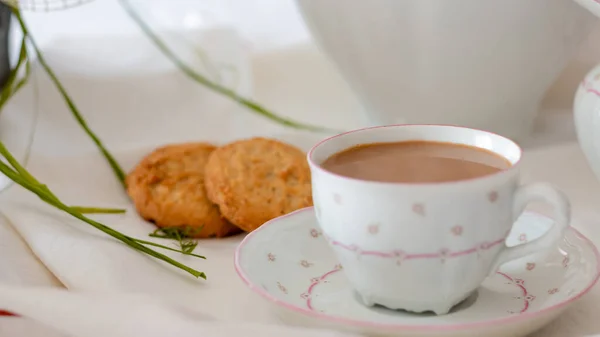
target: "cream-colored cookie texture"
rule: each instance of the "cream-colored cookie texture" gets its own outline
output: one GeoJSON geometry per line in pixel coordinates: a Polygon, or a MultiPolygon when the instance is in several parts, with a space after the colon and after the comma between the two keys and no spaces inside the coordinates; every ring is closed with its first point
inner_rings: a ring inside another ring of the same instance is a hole
{"type": "Polygon", "coordinates": [[[206,143],[187,143],[165,146],[157,149],[142,159],[126,178],[127,191],[141,217],[154,223],[159,227],[180,227],[182,231],[192,237],[199,238],[222,237],[241,231],[221,216],[218,207],[207,198],[205,190],[205,167],[210,154],[217,148],[213,145],[206,143]]]}
{"type": "Polygon", "coordinates": [[[212,153],[206,166],[206,187],[208,198],[213,202],[218,205],[222,215],[235,225],[248,232],[252,231],[267,221],[298,209],[312,205],[310,173],[305,154],[300,150],[290,145],[275,140],[263,138],[253,138],[234,142],[219,148],[212,153]]]}

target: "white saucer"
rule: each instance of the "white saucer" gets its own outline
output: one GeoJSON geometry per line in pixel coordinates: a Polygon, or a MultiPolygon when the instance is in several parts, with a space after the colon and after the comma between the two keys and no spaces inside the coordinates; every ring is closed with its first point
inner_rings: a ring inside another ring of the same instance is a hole
{"type": "MultiPolygon", "coordinates": [[[[501,267],[499,273],[485,281],[476,294],[453,310],[450,314],[442,316],[413,314],[380,308],[368,308],[359,303],[336,259],[320,231],[312,208],[306,208],[266,223],[246,237],[236,251],[235,260],[236,270],[244,282],[254,291],[273,304],[278,315],[287,323],[298,325],[320,326],[361,333],[394,336],[457,336],[466,337],[524,336],[547,324],[571,304],[590,290],[600,275],[600,257],[597,249],[588,239],[574,229],[569,229],[563,241],[546,255],[538,254],[509,263],[501,267]]],[[[536,239],[550,227],[552,220],[536,213],[524,213],[507,240],[509,246],[536,239]]]]}

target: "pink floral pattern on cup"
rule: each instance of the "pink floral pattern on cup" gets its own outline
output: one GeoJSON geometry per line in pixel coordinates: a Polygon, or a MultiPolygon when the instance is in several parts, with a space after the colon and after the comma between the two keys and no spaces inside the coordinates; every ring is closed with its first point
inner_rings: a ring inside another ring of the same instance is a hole
{"type": "Polygon", "coordinates": [[[454,236],[461,236],[463,233],[463,227],[459,225],[452,227],[451,232],[454,236]]]}
{"type": "Polygon", "coordinates": [[[301,266],[305,268],[308,268],[312,266],[314,264],[306,260],[301,260],[300,263],[301,266]]]}
{"type": "Polygon", "coordinates": [[[379,224],[370,224],[368,227],[368,233],[374,235],[379,233],[379,224]]]}
{"type": "Polygon", "coordinates": [[[493,203],[497,201],[498,197],[498,193],[497,191],[493,191],[488,194],[488,198],[489,202],[493,203]]]}
{"type": "Polygon", "coordinates": [[[485,251],[490,249],[505,242],[505,238],[501,238],[492,242],[484,242],[468,249],[453,251],[443,248],[437,252],[425,253],[408,253],[402,250],[398,249],[390,251],[366,250],[355,244],[347,244],[328,237],[326,237],[330,244],[354,253],[359,258],[362,256],[374,256],[384,258],[389,258],[396,259],[398,265],[401,265],[403,261],[407,260],[422,259],[439,259],[443,262],[450,258],[455,258],[485,251]]]}
{"type": "Polygon", "coordinates": [[[314,238],[318,238],[321,234],[322,233],[318,230],[314,228],[313,227],[310,231],[310,236],[314,238]]]}
{"type": "Polygon", "coordinates": [[[396,260],[396,265],[400,266],[406,258],[406,254],[404,251],[400,250],[396,250],[392,252],[393,256],[396,260]]]}
{"type": "Polygon", "coordinates": [[[445,248],[444,248],[440,250],[439,255],[440,261],[443,263],[445,263],[446,259],[448,258],[450,254],[450,250],[445,248]]]}
{"type": "Polygon", "coordinates": [[[425,216],[425,207],[424,205],[420,203],[417,203],[412,206],[412,211],[416,214],[421,216],[425,216]]]}

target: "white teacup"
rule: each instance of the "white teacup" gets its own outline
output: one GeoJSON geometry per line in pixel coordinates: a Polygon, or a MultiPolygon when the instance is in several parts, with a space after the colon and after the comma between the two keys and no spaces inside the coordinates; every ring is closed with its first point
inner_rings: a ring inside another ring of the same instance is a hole
{"type": "Polygon", "coordinates": [[[436,125],[396,125],[362,129],[345,133],[326,139],[312,148],[308,155],[312,176],[313,197],[316,215],[323,232],[340,261],[349,280],[366,305],[378,304],[390,308],[417,312],[432,311],[438,314],[445,314],[475,291],[485,278],[501,264],[548,248],[556,244],[570,223],[570,206],[568,200],[560,191],[545,182],[519,186],[519,162],[523,152],[515,142],[493,133],[461,127],[436,125]],[[468,145],[489,150],[509,160],[513,164],[510,168],[491,175],[465,180],[440,183],[386,183],[362,180],[336,175],[319,166],[330,156],[355,145],[373,143],[406,141],[410,140],[437,141],[468,145]],[[535,241],[508,248],[504,242],[514,223],[530,201],[543,201],[552,205],[555,211],[555,224],[545,235],[535,241]]]}

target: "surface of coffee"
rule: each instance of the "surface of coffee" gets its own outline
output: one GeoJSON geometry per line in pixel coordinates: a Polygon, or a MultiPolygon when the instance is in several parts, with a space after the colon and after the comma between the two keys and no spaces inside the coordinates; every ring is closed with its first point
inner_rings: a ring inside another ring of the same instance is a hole
{"type": "Polygon", "coordinates": [[[454,181],[470,179],[491,174],[508,168],[512,165],[507,159],[488,150],[461,144],[427,141],[407,141],[403,142],[365,144],[353,147],[337,153],[326,159],[322,166],[326,170],[340,175],[358,179],[386,182],[425,183],[454,181]]]}

